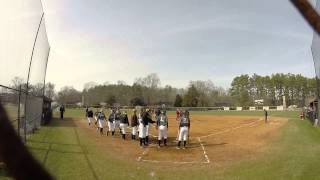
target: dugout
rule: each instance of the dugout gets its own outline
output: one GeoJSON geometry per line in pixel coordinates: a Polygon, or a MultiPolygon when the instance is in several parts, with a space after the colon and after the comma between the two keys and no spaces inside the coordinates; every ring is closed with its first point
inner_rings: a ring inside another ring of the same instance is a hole
{"type": "Polygon", "coordinates": [[[317,98],[313,98],[309,100],[309,106],[307,110],[307,117],[313,124],[314,122],[314,121],[317,117],[318,119],[318,100],[317,98]]]}

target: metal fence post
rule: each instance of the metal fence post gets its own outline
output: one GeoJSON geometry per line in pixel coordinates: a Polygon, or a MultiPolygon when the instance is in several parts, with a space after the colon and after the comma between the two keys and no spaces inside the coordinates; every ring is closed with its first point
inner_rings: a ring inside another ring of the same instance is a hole
{"type": "Polygon", "coordinates": [[[20,138],[20,110],[21,96],[21,86],[20,84],[19,89],[18,104],[18,135],[20,138]]]}

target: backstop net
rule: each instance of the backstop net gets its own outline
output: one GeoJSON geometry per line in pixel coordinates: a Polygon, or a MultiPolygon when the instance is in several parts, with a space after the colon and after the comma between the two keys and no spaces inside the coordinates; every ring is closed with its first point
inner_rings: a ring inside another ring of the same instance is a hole
{"type": "MultiPolygon", "coordinates": [[[[313,58],[315,70],[317,83],[317,93],[318,91],[317,98],[317,102],[315,103],[314,104],[315,112],[313,116],[315,116],[312,118],[318,118],[320,110],[318,102],[319,102],[320,89],[319,85],[320,87],[320,39],[319,35],[315,32],[314,31],[313,37],[311,49],[312,51],[313,58]]],[[[320,0],[317,0],[316,3],[316,9],[319,14],[320,12],[320,0]]]]}
{"type": "Polygon", "coordinates": [[[47,36],[43,11],[41,1],[37,0],[2,0],[0,3],[0,58],[0,100],[10,117],[13,125],[22,138],[26,141],[27,134],[32,132],[41,126],[46,69],[50,49],[47,36]]]}

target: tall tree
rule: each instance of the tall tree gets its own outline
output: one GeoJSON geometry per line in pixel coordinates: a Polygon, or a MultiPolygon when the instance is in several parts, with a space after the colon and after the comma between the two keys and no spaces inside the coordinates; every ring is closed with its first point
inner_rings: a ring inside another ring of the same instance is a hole
{"type": "Polygon", "coordinates": [[[194,85],[191,85],[188,89],[188,90],[184,96],[183,99],[183,106],[188,107],[196,107],[198,106],[199,98],[199,93],[194,85]]]}
{"type": "Polygon", "coordinates": [[[45,89],[45,96],[51,99],[53,99],[55,95],[55,85],[53,83],[49,82],[47,84],[46,82],[45,89]]]}
{"type": "Polygon", "coordinates": [[[177,94],[175,99],[174,106],[177,107],[181,107],[183,102],[183,101],[182,97],[178,94],[177,94]]]}

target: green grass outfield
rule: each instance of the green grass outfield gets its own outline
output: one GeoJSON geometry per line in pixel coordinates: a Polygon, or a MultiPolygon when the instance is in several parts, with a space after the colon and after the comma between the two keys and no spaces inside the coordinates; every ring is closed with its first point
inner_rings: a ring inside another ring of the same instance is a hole
{"type": "MultiPolygon", "coordinates": [[[[164,170],[158,167],[154,164],[143,164],[120,161],[108,155],[95,145],[94,139],[89,139],[83,131],[72,123],[61,123],[61,121],[56,119],[47,127],[42,127],[36,134],[29,136],[28,146],[31,151],[42,164],[58,179],[117,179],[115,180],[127,179],[227,179],[320,179],[319,166],[320,168],[320,129],[312,127],[308,120],[302,121],[298,119],[299,112],[270,112],[270,116],[289,117],[290,119],[286,125],[280,129],[279,136],[270,142],[270,148],[262,154],[260,154],[253,160],[243,160],[227,167],[197,167],[177,170],[177,168],[164,170]]],[[[229,115],[263,115],[263,112],[252,112],[248,111],[244,112],[232,112],[217,111],[213,112],[190,112],[196,114],[229,115]]],[[[74,118],[83,117],[85,111],[66,109],[66,118],[74,118]]]]}

